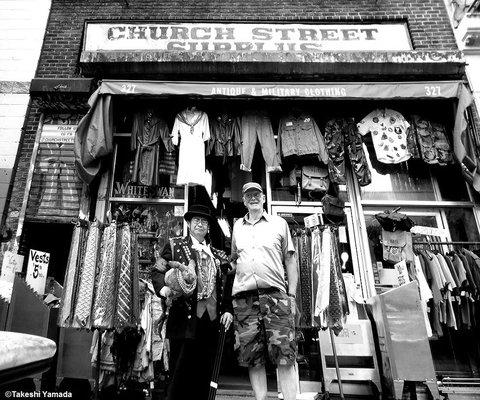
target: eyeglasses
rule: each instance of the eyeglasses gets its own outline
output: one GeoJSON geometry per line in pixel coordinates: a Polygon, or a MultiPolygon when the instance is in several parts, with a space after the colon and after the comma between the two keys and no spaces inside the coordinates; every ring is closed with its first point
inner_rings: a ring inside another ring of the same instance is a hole
{"type": "Polygon", "coordinates": [[[193,224],[198,225],[202,224],[203,226],[208,225],[208,220],[204,218],[200,217],[193,217],[191,220],[193,224]]]}
{"type": "Polygon", "coordinates": [[[259,191],[251,193],[245,193],[244,196],[247,200],[254,198],[256,198],[258,199],[262,197],[263,193],[259,191]]]}

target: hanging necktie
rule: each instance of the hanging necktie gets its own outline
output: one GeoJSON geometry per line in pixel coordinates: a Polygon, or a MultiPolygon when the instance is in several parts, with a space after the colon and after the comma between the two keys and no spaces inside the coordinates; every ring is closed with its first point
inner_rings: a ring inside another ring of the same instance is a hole
{"type": "Polygon", "coordinates": [[[102,240],[102,256],[100,262],[100,267],[98,285],[98,289],[96,295],[92,314],[93,316],[93,327],[98,328],[109,329],[113,327],[114,308],[115,304],[112,300],[115,296],[115,256],[116,234],[116,223],[114,220],[110,225],[105,228],[102,240]]]}
{"type": "Polygon", "coordinates": [[[334,331],[337,336],[343,328],[343,325],[347,315],[349,314],[348,303],[345,287],[341,270],[341,265],[338,248],[338,242],[336,232],[333,228],[329,227],[328,229],[331,240],[330,253],[331,251],[331,257],[330,261],[331,265],[330,288],[330,302],[328,310],[329,323],[328,326],[334,331]]]}
{"type": "Polygon", "coordinates": [[[118,284],[117,303],[115,323],[115,328],[131,325],[132,301],[132,287],[131,268],[130,264],[131,260],[131,244],[130,229],[127,223],[121,226],[121,236],[120,271],[118,284]]]}
{"type": "Polygon", "coordinates": [[[83,264],[82,272],[75,311],[74,320],[81,327],[90,328],[91,320],[91,311],[95,282],[96,267],[99,245],[100,234],[99,229],[99,223],[96,221],[90,225],[86,247],[85,254],[85,258],[83,264]]]}

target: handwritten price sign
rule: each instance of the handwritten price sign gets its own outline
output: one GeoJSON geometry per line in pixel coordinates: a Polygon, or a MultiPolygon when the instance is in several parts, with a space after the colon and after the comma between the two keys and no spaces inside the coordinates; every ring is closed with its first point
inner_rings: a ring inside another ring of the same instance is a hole
{"type": "Polygon", "coordinates": [[[40,295],[44,294],[49,262],[50,257],[50,253],[48,253],[32,249],[30,249],[26,278],[26,282],[40,295]]]}

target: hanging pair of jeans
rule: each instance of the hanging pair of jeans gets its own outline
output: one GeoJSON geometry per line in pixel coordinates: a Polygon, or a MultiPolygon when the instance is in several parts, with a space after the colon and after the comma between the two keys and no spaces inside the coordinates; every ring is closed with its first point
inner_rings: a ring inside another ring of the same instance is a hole
{"type": "Polygon", "coordinates": [[[276,146],[271,123],[269,116],[265,113],[260,111],[246,111],[241,118],[241,141],[242,145],[241,154],[241,163],[240,168],[244,171],[251,172],[251,166],[257,141],[257,136],[260,144],[263,156],[267,166],[267,172],[282,171],[280,164],[280,158],[276,146]]]}

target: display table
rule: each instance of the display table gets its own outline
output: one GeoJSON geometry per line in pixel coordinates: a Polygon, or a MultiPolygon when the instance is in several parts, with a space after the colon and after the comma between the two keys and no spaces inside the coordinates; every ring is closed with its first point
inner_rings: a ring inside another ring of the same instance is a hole
{"type": "Polygon", "coordinates": [[[56,345],[54,341],[43,337],[20,333],[4,331],[0,333],[0,386],[43,372],[49,368],[52,359],[56,352],[56,345]]]}

